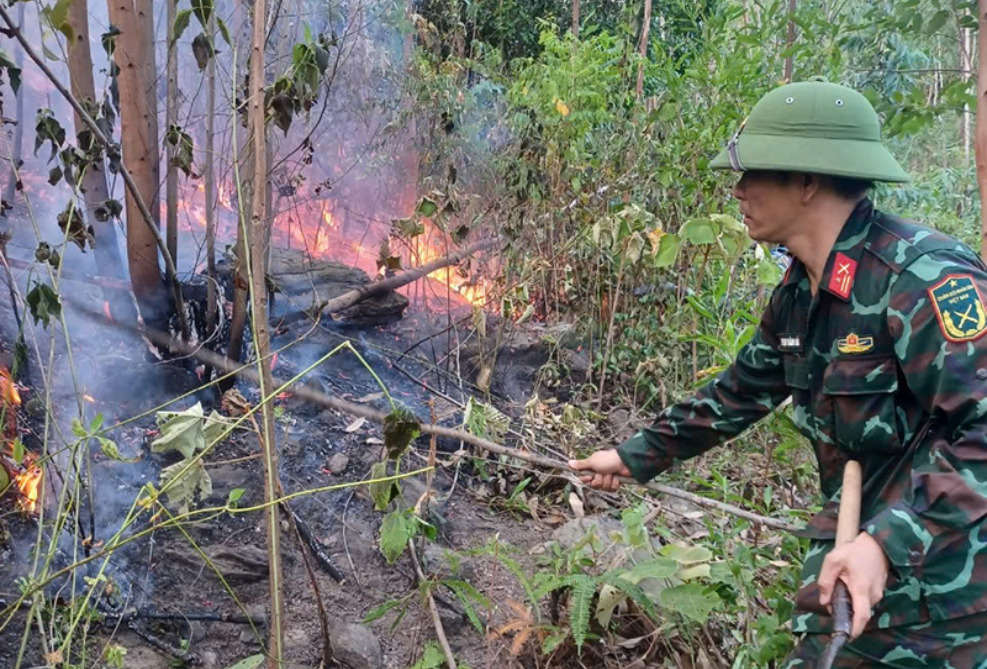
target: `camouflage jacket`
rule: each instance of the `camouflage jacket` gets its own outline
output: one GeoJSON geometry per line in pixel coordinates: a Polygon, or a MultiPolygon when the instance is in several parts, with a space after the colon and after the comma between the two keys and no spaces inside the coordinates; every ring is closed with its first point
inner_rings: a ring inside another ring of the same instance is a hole
{"type": "Polygon", "coordinates": [[[736,435],[791,396],[793,420],[812,443],[817,457],[825,505],[802,532],[812,540],[804,565],[794,624],[795,631],[827,631],[831,623],[819,606],[815,578],[832,543],[843,465],[848,458],[860,460],[864,475],[862,527],[881,544],[892,566],[885,597],[876,609],[870,625],[882,628],[957,617],[987,610],[987,336],[987,313],[981,296],[987,293],[987,268],[973,251],[954,239],[916,224],[877,211],[864,199],[848,219],[828,259],[817,296],[812,297],[806,270],[797,259],[774,292],[756,333],[728,368],[686,401],[667,408],[650,428],[642,430],[617,449],[637,480],[644,482],[679,461],[700,453],[736,435]]]}

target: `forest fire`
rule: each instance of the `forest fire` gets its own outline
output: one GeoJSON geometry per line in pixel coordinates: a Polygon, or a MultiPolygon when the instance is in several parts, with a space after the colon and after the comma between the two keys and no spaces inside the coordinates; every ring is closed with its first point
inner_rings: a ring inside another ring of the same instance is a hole
{"type": "Polygon", "coordinates": [[[34,455],[26,452],[18,453],[22,448],[17,447],[17,412],[21,402],[21,397],[8,369],[0,366],[0,409],[3,415],[3,465],[10,475],[14,486],[20,494],[19,505],[26,513],[36,513],[43,474],[35,459],[34,455]]]}

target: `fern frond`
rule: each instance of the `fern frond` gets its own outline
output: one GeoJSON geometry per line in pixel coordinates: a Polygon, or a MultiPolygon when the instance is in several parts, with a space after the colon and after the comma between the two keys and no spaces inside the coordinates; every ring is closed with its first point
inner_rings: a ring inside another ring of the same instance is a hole
{"type": "Polygon", "coordinates": [[[467,617],[471,623],[476,628],[478,632],[483,633],[484,626],[478,615],[474,606],[474,602],[478,603],[485,608],[489,609],[491,605],[488,599],[478,591],[470,583],[460,580],[447,580],[443,583],[451,589],[464,608],[467,617]]]}
{"type": "Polygon", "coordinates": [[[599,583],[598,578],[582,574],[577,574],[565,578],[565,585],[571,589],[570,602],[570,626],[573,638],[580,650],[588,635],[591,616],[591,605],[599,583]]]}

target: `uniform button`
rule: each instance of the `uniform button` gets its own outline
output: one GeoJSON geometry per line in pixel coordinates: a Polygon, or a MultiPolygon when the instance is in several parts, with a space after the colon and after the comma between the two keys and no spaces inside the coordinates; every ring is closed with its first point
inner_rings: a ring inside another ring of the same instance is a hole
{"type": "Polygon", "coordinates": [[[976,372],[976,377],[981,380],[987,380],[987,368],[979,368],[976,372]]]}

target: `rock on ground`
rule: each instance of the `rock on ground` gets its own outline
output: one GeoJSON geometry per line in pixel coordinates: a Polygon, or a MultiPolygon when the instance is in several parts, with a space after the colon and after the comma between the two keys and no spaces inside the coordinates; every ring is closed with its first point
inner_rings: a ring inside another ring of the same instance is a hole
{"type": "Polygon", "coordinates": [[[333,654],[336,659],[351,669],[382,669],[384,665],[382,652],[378,638],[370,629],[363,625],[337,621],[330,626],[330,632],[333,654]]]}

